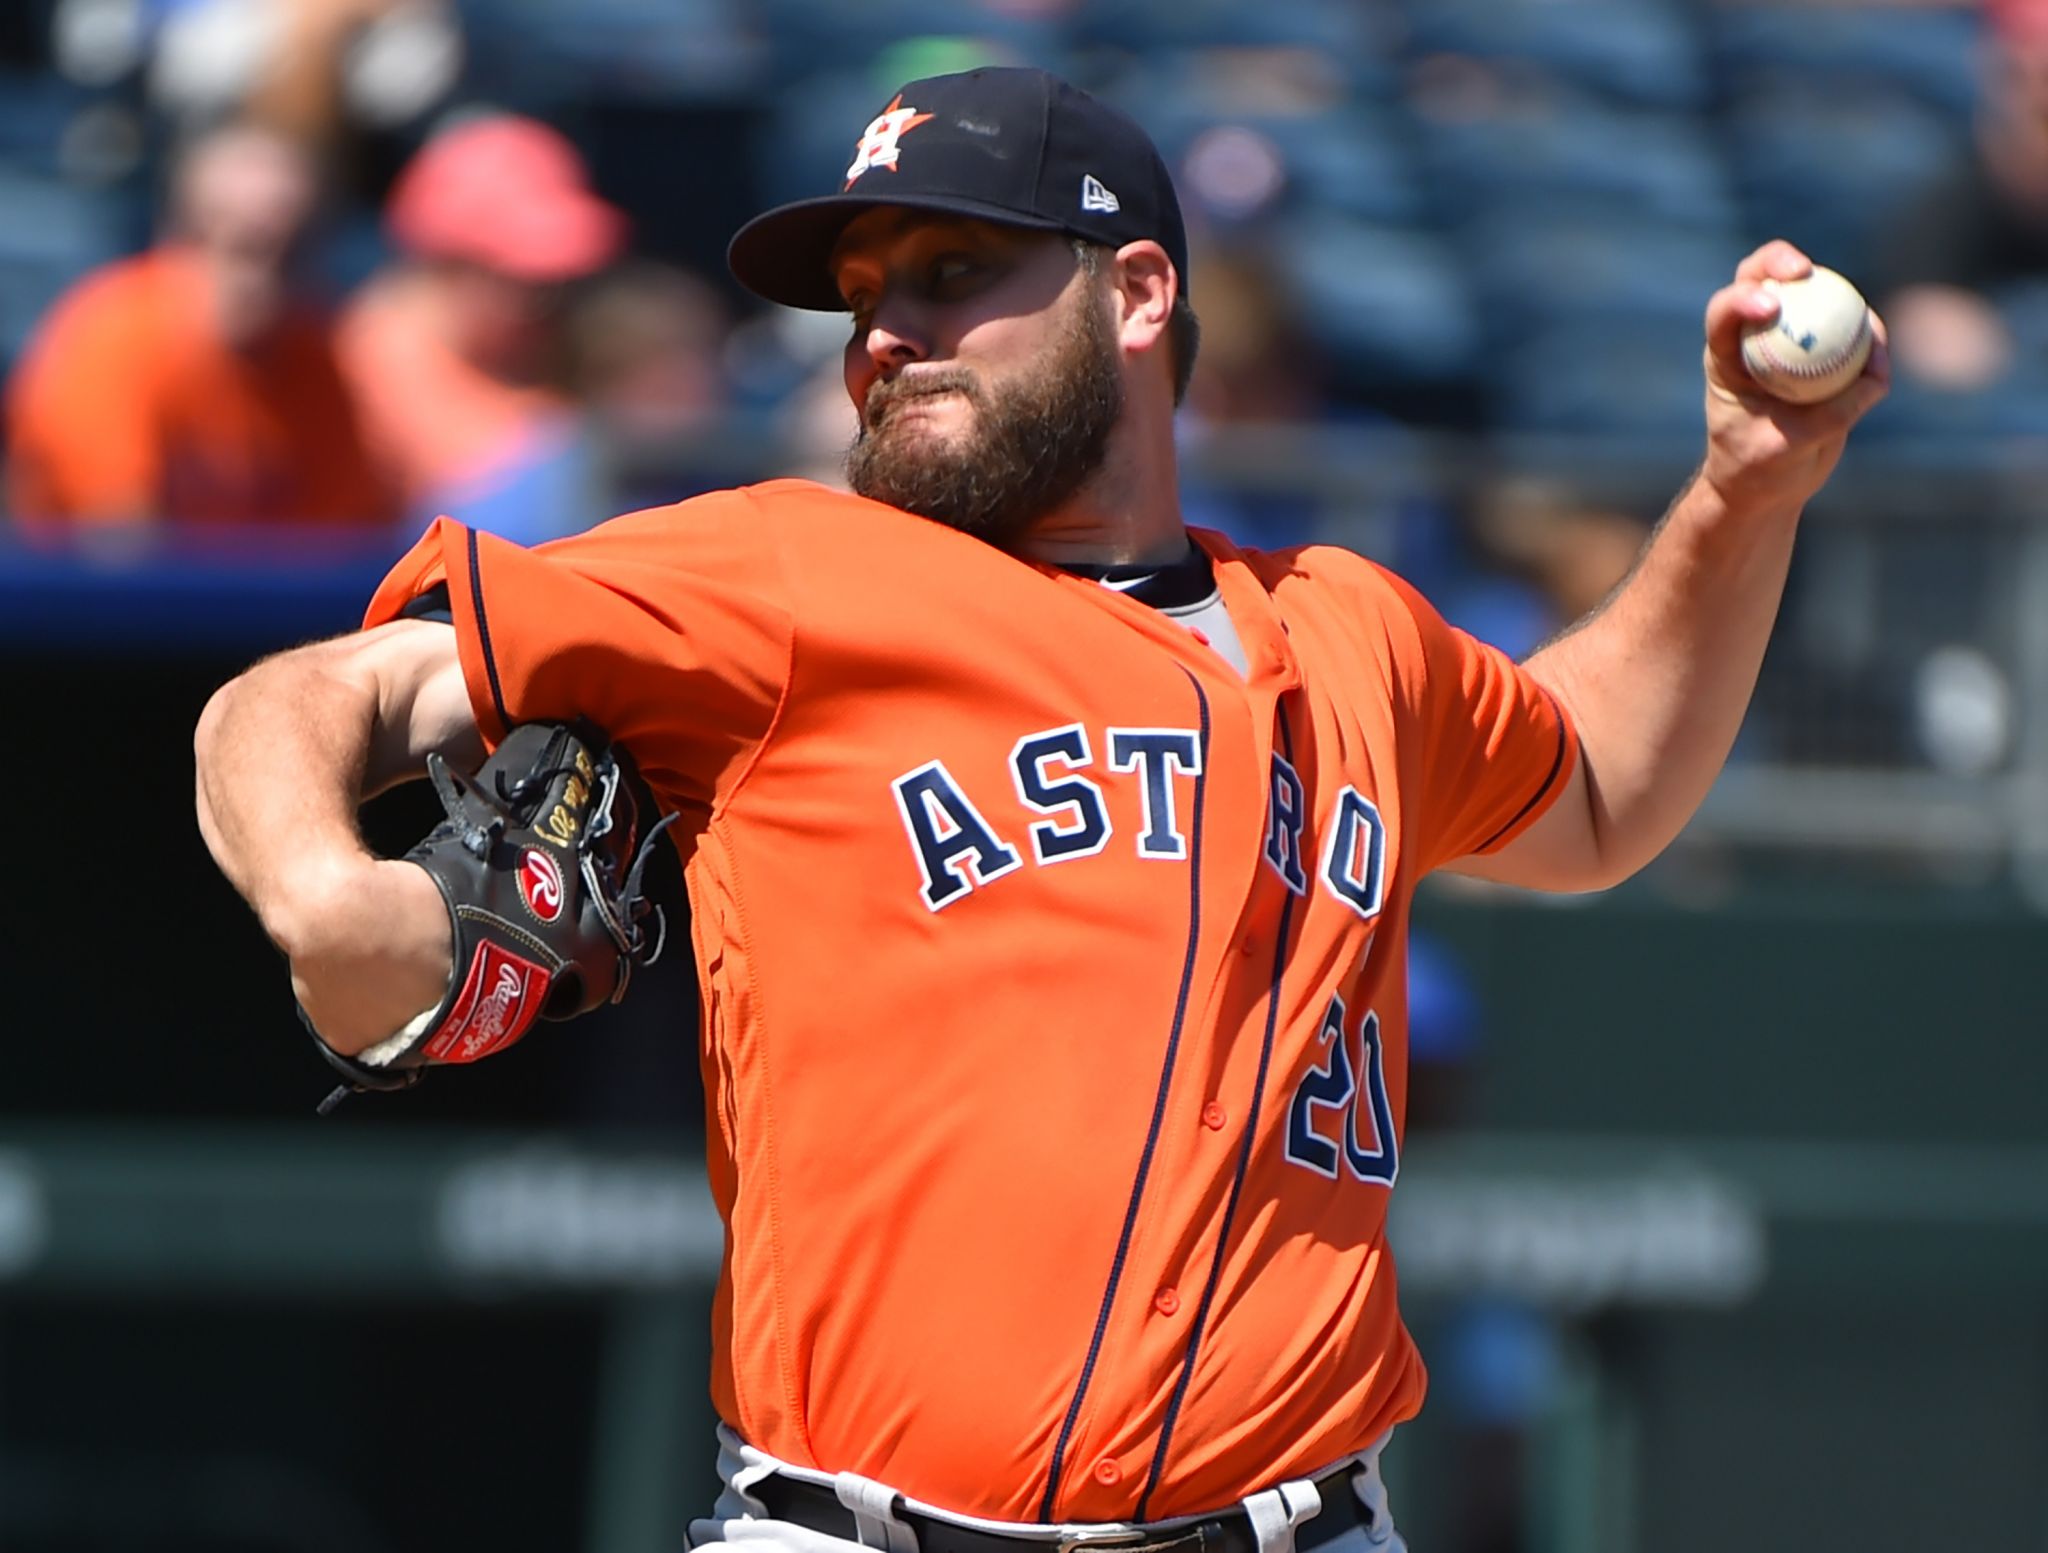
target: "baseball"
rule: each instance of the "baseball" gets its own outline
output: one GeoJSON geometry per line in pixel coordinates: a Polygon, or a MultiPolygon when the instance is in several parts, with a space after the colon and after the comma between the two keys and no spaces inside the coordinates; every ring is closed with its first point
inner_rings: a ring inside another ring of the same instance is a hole
{"type": "Polygon", "coordinates": [[[1871,352],[1873,335],[1869,309],[1857,289],[1836,271],[1817,266],[1806,279],[1784,282],[1766,278],[1762,285],[1777,296],[1781,308],[1775,322],[1749,326],[1742,341],[1745,367],[1760,388],[1778,398],[1800,404],[1820,403],[1842,392],[1861,374],[1871,352]]]}

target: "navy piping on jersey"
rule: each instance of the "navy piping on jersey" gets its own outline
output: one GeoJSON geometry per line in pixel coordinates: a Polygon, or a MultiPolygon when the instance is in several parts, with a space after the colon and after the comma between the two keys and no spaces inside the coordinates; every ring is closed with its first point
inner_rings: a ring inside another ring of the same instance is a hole
{"type": "Polygon", "coordinates": [[[494,707],[500,726],[509,729],[511,722],[505,704],[492,646],[483,593],[477,532],[474,528],[467,530],[468,559],[472,597],[481,648],[492,694],[494,707]]]}
{"type": "MultiPolygon", "coordinates": [[[[1297,898],[1291,890],[1286,892],[1280,914],[1268,1002],[1268,1011],[1253,1091],[1243,1131],[1234,1175],[1205,1286],[1192,1320],[1183,1366],[1166,1409],[1159,1443],[1133,1518],[1141,1522],[1147,1518],[1149,1502],[1162,1477],[1180,1409],[1190,1385],[1207,1319],[1220,1283],[1220,1276],[1253,1150],[1273,1049],[1293,911],[1297,898]]],[[[1293,764],[1291,733],[1283,700],[1279,709],[1278,724],[1284,757],[1293,764]]]]}
{"type": "Polygon", "coordinates": [[[1190,673],[1188,678],[1198,700],[1200,768],[1195,775],[1190,847],[1190,894],[1189,927],[1182,976],[1150,1123],[1088,1351],[1053,1453],[1039,1519],[1051,1522],[1069,1443],[1089,1387],[1115,1301],[1164,1118],[1193,981],[1200,934],[1202,839],[1210,731],[1210,706],[1198,680],[1190,673]]]}
{"type": "Polygon", "coordinates": [[[1558,721],[1559,733],[1558,745],[1551,768],[1536,791],[1513,817],[1474,851],[1482,853],[1499,842],[1501,838],[1511,832],[1549,792],[1563,766],[1569,743],[1568,725],[1562,709],[1548,690],[1538,686],[1558,721]]]}

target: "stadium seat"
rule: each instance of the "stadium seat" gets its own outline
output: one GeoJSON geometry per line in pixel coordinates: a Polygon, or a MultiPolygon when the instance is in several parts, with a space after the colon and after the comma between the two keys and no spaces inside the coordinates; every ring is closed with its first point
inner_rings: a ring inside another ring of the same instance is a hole
{"type": "Polygon", "coordinates": [[[1505,433],[1698,440],[1702,421],[1701,333],[1698,319],[1646,315],[1607,330],[1590,330],[1576,320],[1547,322],[1488,362],[1485,374],[1489,427],[1505,433]]]}
{"type": "Polygon", "coordinates": [[[0,169],[0,280],[0,361],[12,362],[48,305],[87,270],[120,255],[133,213],[117,196],[82,191],[56,180],[0,169]]]}
{"type": "Polygon", "coordinates": [[[1269,149],[1284,175],[1287,208],[1326,209],[1367,223],[1409,225],[1424,219],[1425,204],[1415,165],[1411,129],[1394,113],[1354,97],[1331,106],[1311,102],[1291,111],[1269,104],[1236,105],[1199,91],[1184,71],[1151,71],[1144,79],[1122,78],[1105,94],[1146,125],[1174,173],[1184,201],[1196,206],[1203,202],[1203,179],[1189,158],[1205,145],[1214,148],[1213,132],[1223,128],[1247,131],[1269,149]]]}
{"type": "Polygon", "coordinates": [[[1354,0],[1268,0],[1264,4],[1239,0],[1081,0],[1068,14],[1067,25],[1077,44],[1104,44],[1146,54],[1156,49],[1194,46],[1238,48],[1297,46],[1316,50],[1349,68],[1372,72],[1391,50],[1397,20],[1388,7],[1354,0]]]}
{"type": "Polygon", "coordinates": [[[1708,103],[1712,82],[1689,16],[1683,7],[1656,0],[1416,0],[1409,7],[1409,54],[1452,53],[1487,59],[1521,61],[1622,104],[1670,110],[1698,110],[1708,103]]]}
{"type": "Polygon", "coordinates": [[[1312,326],[1346,386],[1356,388],[1402,384],[1440,387],[1465,381],[1474,373],[1481,341],[1478,316],[1455,254],[1436,236],[1422,229],[1373,226],[1326,212],[1310,212],[1278,222],[1271,252],[1299,302],[1301,317],[1312,326]]]}
{"type": "Polygon", "coordinates": [[[469,76],[499,102],[537,108],[551,103],[587,100],[723,101],[743,99],[766,75],[770,54],[739,0],[578,0],[572,7],[553,0],[462,0],[465,43],[471,57],[469,76]]]}
{"type": "Polygon", "coordinates": [[[1417,103],[1421,161],[1445,220],[1455,221],[1473,211],[1507,207],[1541,210],[1564,198],[1580,205],[1603,205],[1637,219],[1720,230],[1735,224],[1739,211],[1725,165],[1704,123],[1688,114],[1616,108],[1575,92],[1540,88],[1511,94],[1493,112],[1460,117],[1434,112],[1429,103],[1417,103]]]}
{"type": "Polygon", "coordinates": [[[0,166],[52,176],[57,170],[57,155],[66,128],[81,109],[92,101],[90,93],[52,73],[0,69],[0,166]]]}
{"type": "MultiPolygon", "coordinates": [[[[1991,301],[2003,318],[2022,362],[2041,365],[2048,370],[2048,274],[2035,278],[2011,281],[1994,287],[1990,293],[1991,301]]],[[[2042,421],[2041,427],[2048,428],[2048,421],[2042,421]]]]}
{"type": "Polygon", "coordinates": [[[2024,363],[2001,380],[1976,391],[1954,391],[1931,387],[1903,377],[1896,380],[1891,393],[1858,431],[1866,440],[1922,443],[1958,460],[1981,463],[1994,456],[1991,445],[2005,439],[2037,441],[2048,426],[2048,369],[2024,363]]]}
{"type": "Polygon", "coordinates": [[[1717,232],[1631,221],[1605,212],[1580,212],[1562,204],[1543,214],[1503,209],[1482,215],[1460,235],[1491,339],[1504,345],[1543,329],[1568,326],[1602,334],[1630,330],[1641,320],[1675,322],[1697,332],[1708,298],[1731,279],[1744,248],[1733,227],[1717,232]]]}
{"type": "Polygon", "coordinates": [[[1840,5],[1725,3],[1707,6],[1706,50],[1723,77],[1734,82],[1761,71],[1782,75],[1789,90],[1798,92],[1844,84],[1899,88],[1960,125],[1977,101],[1983,26],[1976,6],[1891,4],[1840,5]]]}
{"type": "Polygon", "coordinates": [[[1902,214],[1928,185],[1972,154],[1965,136],[1950,119],[1900,87],[1849,81],[1808,85],[1783,72],[1751,76],[1728,112],[1728,140],[1748,230],[1755,238],[1786,237],[1826,264],[1855,277],[1902,214]]]}

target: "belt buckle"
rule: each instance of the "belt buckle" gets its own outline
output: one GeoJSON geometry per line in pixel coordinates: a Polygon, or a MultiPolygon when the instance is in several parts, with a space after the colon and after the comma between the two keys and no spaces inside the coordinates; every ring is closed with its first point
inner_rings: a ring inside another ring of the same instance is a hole
{"type": "Polygon", "coordinates": [[[1085,1553],[1098,1548],[1118,1550],[1144,1549],[1146,1553],[1163,1553],[1172,1549],[1191,1548],[1192,1553],[1202,1553],[1209,1541],[1209,1528],[1214,1522],[1213,1518],[1205,1518],[1187,1524],[1169,1533],[1150,1533],[1137,1528],[1104,1536],[1062,1539],[1058,1545],[1058,1553],[1085,1553]]]}
{"type": "Polygon", "coordinates": [[[1092,1549],[1128,1549],[1146,1543],[1146,1535],[1139,1529],[1130,1529],[1124,1531],[1075,1537],[1062,1537],[1055,1545],[1056,1553],[1086,1553],[1092,1549]]]}

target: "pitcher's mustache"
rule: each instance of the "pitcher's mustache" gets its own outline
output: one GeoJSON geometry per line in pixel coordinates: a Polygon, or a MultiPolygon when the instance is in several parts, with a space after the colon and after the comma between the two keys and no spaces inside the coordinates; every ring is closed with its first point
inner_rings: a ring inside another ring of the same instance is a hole
{"type": "Polygon", "coordinates": [[[921,398],[935,397],[951,392],[960,393],[978,406],[981,402],[978,384],[965,371],[949,371],[941,374],[919,374],[876,383],[870,390],[865,407],[865,421],[871,427],[877,424],[899,405],[921,398]]]}

